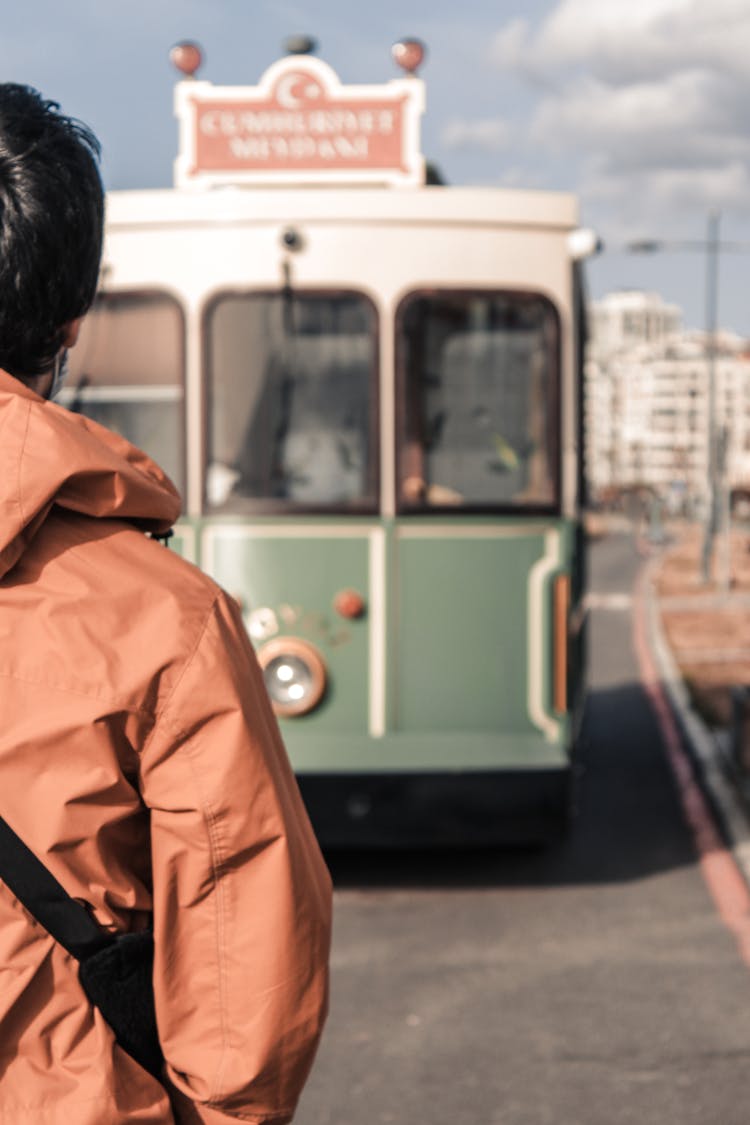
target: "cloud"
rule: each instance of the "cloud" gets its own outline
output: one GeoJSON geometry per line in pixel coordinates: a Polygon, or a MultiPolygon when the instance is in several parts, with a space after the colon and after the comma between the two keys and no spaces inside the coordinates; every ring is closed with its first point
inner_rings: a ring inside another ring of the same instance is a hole
{"type": "Polygon", "coordinates": [[[747,213],[750,208],[750,175],[747,165],[740,161],[731,161],[716,167],[701,169],[655,169],[648,172],[637,172],[630,176],[625,191],[620,177],[612,174],[612,170],[593,162],[585,169],[581,182],[581,191],[594,204],[616,203],[620,217],[630,225],[641,220],[654,220],[660,215],[668,215],[675,210],[698,210],[703,214],[707,209],[707,200],[721,200],[723,207],[739,213],[747,213]]]}
{"type": "Polygon", "coordinates": [[[511,138],[511,127],[502,119],[467,120],[463,118],[453,117],[446,122],[441,131],[441,142],[448,149],[452,150],[471,148],[488,152],[498,152],[507,148],[511,138]]]}
{"type": "Polygon", "coordinates": [[[702,72],[688,71],[657,82],[644,82],[618,87],[607,86],[595,78],[587,77],[560,98],[546,100],[540,104],[531,124],[530,137],[533,142],[553,149],[600,153],[602,160],[623,170],[661,166],[687,168],[726,163],[730,159],[750,158],[750,140],[722,110],[725,79],[702,72]]]}
{"type": "Polygon", "coordinates": [[[536,28],[526,19],[516,19],[496,34],[490,45],[490,61],[506,75],[511,72],[537,91],[537,100],[527,122],[528,153],[547,153],[579,163],[581,192],[599,203],[606,199],[620,216],[632,211],[636,199],[651,210],[715,206],[750,211],[750,135],[746,122],[750,91],[750,73],[745,62],[750,35],[750,5],[741,0],[633,0],[562,0],[536,28]]]}
{"type": "Polygon", "coordinates": [[[685,69],[716,68],[743,76],[746,69],[746,46],[750,39],[750,6],[742,0],[683,0],[562,0],[535,33],[528,21],[516,20],[496,34],[489,53],[497,65],[544,82],[580,66],[614,84],[667,75],[685,69]]]}

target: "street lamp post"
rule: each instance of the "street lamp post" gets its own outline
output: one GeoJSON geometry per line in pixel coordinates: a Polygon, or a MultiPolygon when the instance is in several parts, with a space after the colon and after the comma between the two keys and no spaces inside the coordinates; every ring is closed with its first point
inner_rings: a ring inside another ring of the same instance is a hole
{"type": "Polygon", "coordinates": [[[720,480],[716,418],[716,347],[718,291],[719,213],[713,213],[709,215],[706,247],[706,329],[705,342],[707,366],[707,406],[708,474],[709,494],[702,557],[702,581],[707,584],[710,580],[714,541],[718,527],[720,500],[719,496],[720,480]]]}

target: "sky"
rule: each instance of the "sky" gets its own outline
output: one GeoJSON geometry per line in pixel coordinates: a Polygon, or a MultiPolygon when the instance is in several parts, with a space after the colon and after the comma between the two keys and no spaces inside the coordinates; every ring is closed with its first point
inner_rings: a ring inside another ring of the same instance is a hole
{"type": "Polygon", "coordinates": [[[378,83],[400,76],[389,51],[399,37],[417,37],[427,45],[427,59],[420,73],[427,87],[427,110],[422,126],[423,151],[450,183],[572,191],[579,197],[582,225],[594,227],[605,249],[588,267],[589,293],[594,299],[620,287],[653,290],[683,309],[686,328],[705,326],[708,256],[705,251],[711,213],[719,214],[719,326],[750,336],[750,0],[399,0],[362,5],[346,0],[295,3],[279,0],[128,0],[127,5],[104,0],[0,0],[4,10],[0,54],[1,80],[28,83],[92,126],[102,142],[104,182],[109,189],[170,186],[178,141],[171,96],[177,75],[169,61],[169,48],[180,39],[198,41],[206,58],[199,76],[218,84],[256,84],[290,35],[307,33],[318,41],[318,54],[347,83],[378,83]],[[647,256],[630,252],[629,243],[641,239],[657,240],[660,250],[647,256]]]}

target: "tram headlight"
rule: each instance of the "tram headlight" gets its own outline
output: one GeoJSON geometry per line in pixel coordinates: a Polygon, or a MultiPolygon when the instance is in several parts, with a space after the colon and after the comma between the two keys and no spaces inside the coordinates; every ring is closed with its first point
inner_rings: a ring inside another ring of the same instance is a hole
{"type": "Polygon", "coordinates": [[[322,657],[314,646],[298,638],[290,637],[278,637],[259,648],[258,657],[265,683],[275,714],[285,717],[296,717],[309,713],[322,701],[326,687],[326,668],[322,657]]]}
{"type": "Polygon", "coordinates": [[[569,253],[574,261],[580,261],[598,254],[604,249],[603,243],[595,231],[587,228],[579,228],[570,232],[567,240],[569,253]]]}

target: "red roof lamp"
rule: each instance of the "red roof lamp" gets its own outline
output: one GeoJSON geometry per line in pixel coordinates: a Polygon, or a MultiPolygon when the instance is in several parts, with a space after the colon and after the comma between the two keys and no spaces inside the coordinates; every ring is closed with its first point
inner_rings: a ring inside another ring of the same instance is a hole
{"type": "Polygon", "coordinates": [[[392,56],[397,65],[409,74],[414,75],[423,62],[426,55],[425,45],[419,40],[414,38],[404,38],[394,44],[391,50],[392,56]]]}
{"type": "Polygon", "coordinates": [[[203,52],[199,45],[191,41],[182,41],[171,47],[169,58],[173,65],[187,78],[193,78],[203,62],[203,52]]]}

